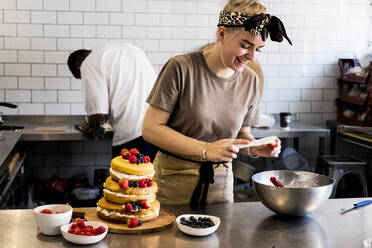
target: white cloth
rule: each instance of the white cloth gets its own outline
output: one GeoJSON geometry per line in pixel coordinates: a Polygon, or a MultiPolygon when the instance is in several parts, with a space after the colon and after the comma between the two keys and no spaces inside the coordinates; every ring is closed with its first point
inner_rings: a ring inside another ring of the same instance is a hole
{"type": "Polygon", "coordinates": [[[83,62],[81,66],[82,89],[85,108],[88,115],[99,114],[109,114],[114,131],[113,142],[113,147],[125,143],[142,135],[142,122],[148,106],[146,99],[155,82],[157,76],[154,70],[144,52],[139,48],[129,44],[106,43],[93,48],[91,52],[83,62]]]}

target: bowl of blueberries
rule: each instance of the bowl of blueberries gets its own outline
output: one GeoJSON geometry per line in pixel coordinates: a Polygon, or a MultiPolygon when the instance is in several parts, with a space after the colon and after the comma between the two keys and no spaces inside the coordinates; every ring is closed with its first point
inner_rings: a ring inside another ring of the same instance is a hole
{"type": "Polygon", "coordinates": [[[197,236],[204,236],[209,235],[216,231],[218,228],[220,224],[220,218],[215,216],[199,214],[183,214],[185,215],[181,215],[176,218],[176,224],[179,229],[183,232],[190,235],[197,236]]]}

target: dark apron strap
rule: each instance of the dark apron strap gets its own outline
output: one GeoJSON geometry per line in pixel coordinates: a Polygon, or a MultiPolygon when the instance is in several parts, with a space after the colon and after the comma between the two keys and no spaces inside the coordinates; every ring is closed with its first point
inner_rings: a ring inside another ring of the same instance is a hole
{"type": "Polygon", "coordinates": [[[189,205],[193,207],[204,206],[206,205],[206,200],[208,192],[209,186],[209,184],[213,184],[214,182],[214,172],[213,165],[216,164],[223,164],[224,162],[201,161],[197,161],[183,157],[177,155],[161,149],[158,150],[166,154],[177,158],[183,160],[187,161],[201,164],[200,168],[199,173],[200,174],[198,183],[195,189],[194,190],[190,200],[189,205]]]}

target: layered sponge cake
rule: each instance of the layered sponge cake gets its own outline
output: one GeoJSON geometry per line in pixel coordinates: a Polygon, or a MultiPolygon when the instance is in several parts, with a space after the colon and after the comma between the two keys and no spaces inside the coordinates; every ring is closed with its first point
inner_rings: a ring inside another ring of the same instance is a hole
{"type": "Polygon", "coordinates": [[[123,223],[127,223],[129,219],[134,218],[141,222],[150,221],[155,219],[159,216],[160,204],[156,199],[156,194],[158,190],[157,182],[151,181],[155,173],[153,164],[150,162],[150,158],[139,153],[137,149],[134,148],[129,150],[123,149],[120,156],[115,157],[111,161],[110,176],[105,180],[103,193],[104,197],[99,200],[97,204],[97,213],[99,217],[110,222],[123,223]]]}

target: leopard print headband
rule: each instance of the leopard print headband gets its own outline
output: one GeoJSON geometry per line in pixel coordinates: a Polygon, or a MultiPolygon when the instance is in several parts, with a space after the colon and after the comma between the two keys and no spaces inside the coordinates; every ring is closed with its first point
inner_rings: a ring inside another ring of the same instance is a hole
{"type": "MultiPolygon", "coordinates": [[[[233,27],[244,26],[246,22],[250,20],[253,17],[249,15],[244,13],[238,12],[233,12],[221,11],[219,15],[219,21],[217,26],[233,27]]],[[[248,31],[255,35],[259,35],[262,31],[266,23],[267,19],[268,18],[262,18],[256,26],[251,29],[245,31],[248,31]]]]}
{"type": "Polygon", "coordinates": [[[282,41],[284,36],[291,45],[292,45],[291,41],[287,35],[283,24],[280,19],[274,16],[270,16],[269,14],[256,14],[252,16],[244,13],[238,12],[233,12],[221,11],[219,15],[219,21],[217,26],[234,27],[244,27],[245,31],[248,31],[254,35],[257,35],[261,34],[262,40],[266,40],[267,34],[271,34],[270,35],[271,40],[278,42],[282,41]]]}

